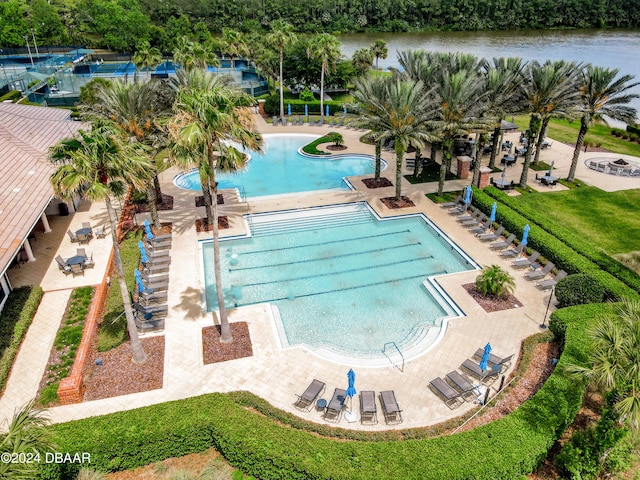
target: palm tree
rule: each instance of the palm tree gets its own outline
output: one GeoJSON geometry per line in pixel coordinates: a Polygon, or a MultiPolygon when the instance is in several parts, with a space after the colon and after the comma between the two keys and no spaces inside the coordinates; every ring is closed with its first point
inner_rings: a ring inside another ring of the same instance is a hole
{"type": "Polygon", "coordinates": [[[184,36],[178,40],[178,44],[174,52],[174,61],[180,65],[185,70],[191,70],[196,68],[200,68],[206,71],[209,66],[219,67],[220,63],[218,58],[214,51],[214,45],[203,45],[198,42],[191,42],[188,37],[184,36]]]}
{"type": "Polygon", "coordinates": [[[378,98],[371,98],[370,111],[379,113],[379,119],[376,123],[376,130],[373,135],[375,140],[383,142],[393,140],[396,157],[396,175],[395,200],[401,199],[402,164],[405,152],[409,144],[420,147],[433,138],[426,128],[426,120],[433,114],[434,106],[430,93],[426,90],[421,82],[406,81],[390,78],[386,83],[386,92],[378,98]]]}
{"type": "Polygon", "coordinates": [[[363,75],[369,71],[372,65],[373,61],[373,55],[370,49],[362,48],[355,51],[352,57],[352,63],[356,71],[359,75],[363,75]]]}
{"type": "Polygon", "coordinates": [[[370,50],[374,57],[375,57],[376,69],[378,69],[378,58],[386,59],[388,55],[388,49],[387,44],[383,39],[378,39],[370,46],[370,50]]]}
{"type": "Polygon", "coordinates": [[[110,122],[123,131],[126,136],[146,146],[153,167],[152,176],[146,187],[151,218],[155,228],[161,228],[157,206],[161,193],[156,186],[159,182],[157,177],[158,171],[155,158],[166,146],[166,133],[159,125],[159,121],[168,117],[171,113],[174,92],[155,78],[153,82],[131,84],[114,80],[97,90],[95,103],[80,106],[89,119],[99,119],[110,122]]]}
{"type": "MultiPolygon", "coordinates": [[[[35,401],[33,400],[15,412],[10,423],[5,419],[2,426],[2,434],[0,434],[0,451],[6,454],[39,454],[43,464],[45,453],[57,450],[46,427],[48,423],[44,410],[35,407],[35,401]]],[[[19,462],[1,461],[0,466],[0,478],[7,479],[27,480],[36,478],[40,467],[38,462],[19,462]]]]}
{"type": "Polygon", "coordinates": [[[247,46],[242,33],[232,29],[222,28],[222,38],[221,42],[222,52],[229,55],[231,64],[231,69],[234,70],[234,57],[241,57],[247,54],[247,46]]]}
{"type": "Polygon", "coordinates": [[[515,281],[514,277],[497,265],[492,265],[492,266],[484,268],[481,274],[476,277],[475,285],[477,290],[484,295],[502,297],[512,293],[515,288],[515,281]]]}
{"type": "Polygon", "coordinates": [[[321,59],[321,65],[320,98],[320,113],[322,121],[324,122],[325,111],[324,110],[324,84],[325,74],[334,69],[340,57],[340,43],[335,36],[327,33],[321,33],[312,38],[307,49],[307,54],[310,58],[321,59]]]}
{"type": "Polygon", "coordinates": [[[578,91],[576,84],[576,78],[578,70],[574,62],[569,63],[564,61],[548,62],[542,65],[533,60],[525,70],[525,80],[522,86],[526,109],[530,114],[529,128],[526,133],[529,142],[525,157],[523,169],[519,184],[520,188],[526,188],[528,172],[530,165],[535,141],[538,150],[543,139],[540,134],[544,131],[543,124],[554,116],[566,117],[572,114],[572,109],[575,108],[578,91]]]}
{"type": "Polygon", "coordinates": [[[229,141],[258,152],[262,146],[262,137],[256,132],[252,116],[246,107],[254,103],[253,98],[237,89],[229,87],[225,81],[199,69],[186,74],[176,100],[176,113],[168,124],[171,146],[172,158],[182,166],[196,165],[199,169],[207,211],[207,217],[213,231],[214,266],[221,328],[221,343],[231,343],[233,339],[227,316],[221,280],[218,223],[216,182],[215,178],[216,172],[237,171],[245,166],[245,155],[229,144],[229,141]]]}
{"type": "Polygon", "coordinates": [[[114,259],[123,302],[134,362],[141,363],[146,360],[146,355],[138,336],[128,291],[124,275],[117,234],[118,221],[111,203],[111,196],[122,197],[130,184],[141,189],[149,178],[152,167],[148,159],[133,149],[140,144],[131,144],[124,139],[119,131],[112,126],[95,124],[90,132],[79,131],[79,138],[64,139],[51,149],[50,158],[58,167],[50,179],[54,191],[60,198],[72,198],[79,195],[92,201],[105,201],[110,221],[113,244],[114,259]]]}
{"type": "Polygon", "coordinates": [[[288,44],[295,42],[296,36],[293,30],[293,26],[288,22],[281,20],[276,20],[271,23],[271,32],[266,37],[266,39],[269,44],[277,46],[279,53],[279,73],[280,95],[280,113],[281,119],[284,119],[284,99],[283,71],[284,47],[288,44]]]}
{"type": "Polygon", "coordinates": [[[588,380],[605,392],[615,391],[616,395],[614,407],[624,422],[634,429],[638,429],[640,425],[640,301],[627,299],[617,305],[614,314],[602,317],[597,320],[590,332],[590,336],[593,343],[591,361],[588,367],[573,365],[567,366],[567,370],[574,375],[588,380]]]}
{"type": "Polygon", "coordinates": [[[142,41],[132,58],[132,61],[138,69],[144,67],[146,71],[146,78],[148,82],[150,78],[150,69],[154,68],[162,63],[162,55],[159,49],[150,46],[149,41],[142,41]]]}
{"type": "Polygon", "coordinates": [[[594,121],[602,121],[604,116],[628,123],[634,123],[637,113],[636,109],[627,105],[632,99],[639,98],[638,94],[629,93],[630,89],[635,88],[640,82],[630,83],[633,79],[633,75],[627,75],[617,78],[618,70],[587,65],[582,71],[580,94],[581,104],[580,108],[581,118],[581,125],[573,155],[572,162],[567,180],[574,181],[580,151],[587,131],[594,121]]]}
{"type": "Polygon", "coordinates": [[[355,80],[355,89],[353,93],[354,99],[356,103],[351,107],[359,117],[353,122],[360,127],[371,130],[375,145],[375,169],[374,180],[376,184],[380,182],[381,164],[382,140],[376,139],[376,135],[382,129],[381,119],[385,112],[378,110],[387,104],[386,99],[388,81],[383,77],[362,77],[355,80]]]}

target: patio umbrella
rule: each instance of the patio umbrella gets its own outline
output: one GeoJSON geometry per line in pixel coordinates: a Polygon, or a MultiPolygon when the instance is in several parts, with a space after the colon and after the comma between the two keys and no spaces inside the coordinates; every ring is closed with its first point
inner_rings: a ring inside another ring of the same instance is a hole
{"type": "Polygon", "coordinates": [[[346,116],[347,112],[347,106],[345,105],[343,105],[343,112],[346,116]]]}
{"type": "Polygon", "coordinates": [[[141,278],[140,273],[138,270],[134,270],[134,275],[136,283],[138,287],[139,292],[143,292],[147,289],[146,288],[143,283],[141,278]]]}
{"type": "Polygon", "coordinates": [[[470,204],[471,200],[472,193],[472,189],[470,185],[466,187],[465,188],[464,203],[466,204],[470,204]]]}
{"type": "Polygon", "coordinates": [[[329,109],[329,105],[326,105],[326,107],[325,112],[326,110],[325,116],[329,116],[330,114],[329,109]]]}
{"type": "Polygon", "coordinates": [[[552,171],[554,166],[554,161],[552,161],[550,167],[550,168],[547,175],[550,176],[552,175],[552,171]]]}
{"type": "Polygon", "coordinates": [[[494,201],[490,215],[489,219],[491,222],[495,222],[496,216],[497,207],[497,203],[495,202],[494,201]]]}
{"type": "Polygon", "coordinates": [[[288,115],[291,116],[291,104],[288,104],[288,115]]]}
{"type": "Polygon", "coordinates": [[[140,242],[139,240],[138,245],[141,255],[141,259],[142,263],[148,263],[148,259],[147,254],[145,249],[144,244],[141,240],[140,242]]]}
{"type": "Polygon", "coordinates": [[[521,244],[526,246],[528,241],[528,236],[530,228],[531,227],[527,224],[526,224],[523,230],[523,234],[521,244]]]}
{"type": "Polygon", "coordinates": [[[490,343],[487,343],[484,348],[484,351],[479,365],[482,371],[484,371],[488,369],[488,367],[489,355],[491,351],[491,347],[490,343]]]}
{"type": "Polygon", "coordinates": [[[350,399],[350,411],[352,407],[353,397],[357,392],[354,385],[355,385],[355,380],[356,376],[354,370],[350,369],[347,374],[348,382],[348,387],[346,391],[346,397],[347,395],[350,399]]]}
{"type": "Polygon", "coordinates": [[[151,230],[150,224],[149,223],[147,219],[145,219],[143,223],[144,223],[144,226],[148,241],[149,240],[153,240],[154,236],[151,230]]]}
{"type": "Polygon", "coordinates": [[[308,105],[306,104],[304,105],[305,117],[309,116],[308,115],[308,105]]]}

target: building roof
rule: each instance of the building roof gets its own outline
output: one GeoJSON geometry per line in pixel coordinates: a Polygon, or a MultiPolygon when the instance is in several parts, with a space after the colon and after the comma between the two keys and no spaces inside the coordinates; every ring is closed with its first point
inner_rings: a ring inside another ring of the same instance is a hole
{"type": "Polygon", "coordinates": [[[48,149],[62,139],[73,136],[84,124],[70,120],[70,110],[6,103],[0,103],[0,276],[4,273],[19,250],[23,242],[51,200],[54,193],[48,179],[55,169],[48,159],[48,149]]]}

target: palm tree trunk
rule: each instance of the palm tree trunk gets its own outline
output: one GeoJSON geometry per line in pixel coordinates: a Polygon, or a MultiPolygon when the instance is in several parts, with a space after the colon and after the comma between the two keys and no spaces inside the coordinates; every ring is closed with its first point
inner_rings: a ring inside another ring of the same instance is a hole
{"type": "MultiPolygon", "coordinates": [[[[230,326],[228,320],[227,311],[224,302],[224,296],[221,278],[219,239],[218,216],[217,200],[213,207],[213,215],[214,219],[212,235],[213,239],[214,267],[215,281],[218,304],[218,308],[221,331],[220,343],[227,344],[234,342],[230,326]]],[[[217,191],[215,177],[214,182],[213,193],[217,199],[217,191]]]]}
{"type": "Polygon", "coordinates": [[[569,181],[574,181],[580,152],[582,146],[588,129],[588,125],[584,117],[583,117],[581,121],[581,125],[573,154],[572,161],[569,173],[567,179],[569,181]]]}
{"type": "MultiPolygon", "coordinates": [[[[205,207],[207,219],[207,223],[210,225],[214,225],[214,215],[212,209],[212,198],[210,186],[208,181],[201,181],[201,187],[203,192],[204,198],[205,207]]],[[[217,205],[217,197],[215,202],[217,205]]]]}
{"type": "Polygon", "coordinates": [[[449,168],[450,161],[452,153],[453,143],[453,138],[448,138],[443,141],[442,147],[442,155],[440,171],[440,176],[438,185],[438,189],[437,196],[443,196],[444,185],[449,168]]]}
{"type": "Polygon", "coordinates": [[[155,228],[160,229],[161,225],[159,220],[158,209],[158,205],[155,186],[152,181],[147,184],[147,193],[148,205],[152,223],[155,228]]]}
{"type": "Polygon", "coordinates": [[[375,142],[375,168],[374,179],[376,183],[378,183],[380,179],[381,171],[381,161],[382,141],[380,140],[375,142]]]}
{"type": "MultiPolygon", "coordinates": [[[[525,154],[525,158],[522,172],[519,184],[520,188],[526,188],[528,173],[531,161],[532,154],[531,141],[529,141],[529,146],[525,154]]],[[[527,138],[532,139],[536,138],[539,131],[540,124],[541,122],[539,118],[531,115],[529,127],[527,131],[527,138]]]]}
{"type": "Polygon", "coordinates": [[[401,190],[402,170],[402,165],[404,153],[406,148],[402,145],[400,145],[396,138],[395,142],[396,164],[396,176],[395,199],[400,201],[402,194],[401,190]]]}
{"type": "Polygon", "coordinates": [[[538,165],[539,159],[541,149],[541,145],[546,135],[547,130],[549,121],[551,117],[546,117],[542,123],[542,127],[537,138],[536,147],[535,157],[532,165],[538,165]]]}
{"type": "Polygon", "coordinates": [[[419,147],[415,147],[415,155],[414,166],[414,170],[413,174],[414,178],[417,178],[419,174],[419,171],[421,163],[421,152],[419,147]]]}
{"type": "Polygon", "coordinates": [[[484,148],[484,141],[485,137],[484,134],[480,136],[480,141],[478,147],[476,151],[476,155],[474,159],[474,165],[472,179],[472,185],[478,186],[479,176],[479,171],[481,167],[482,159],[482,152],[484,148]]]}
{"type": "Polygon", "coordinates": [[[127,328],[130,340],[132,352],[132,359],[134,363],[144,363],[147,358],[146,354],[138,336],[128,289],[126,284],[117,235],[117,221],[109,196],[105,200],[109,217],[113,244],[115,265],[122,297],[127,324],[127,328]]]}
{"type": "Polygon", "coordinates": [[[161,187],[157,173],[153,176],[153,181],[156,193],[156,198],[158,202],[159,203],[160,203],[162,196],[162,192],[161,187]]]}
{"type": "Polygon", "coordinates": [[[283,88],[283,46],[281,43],[280,48],[280,54],[279,61],[280,59],[279,68],[279,73],[280,93],[280,114],[282,121],[284,118],[284,111],[283,88]]]}
{"type": "Polygon", "coordinates": [[[498,147],[500,134],[501,130],[500,131],[500,126],[494,127],[493,138],[492,149],[489,164],[489,168],[493,169],[495,166],[496,159],[498,152],[498,147]]]}
{"type": "Polygon", "coordinates": [[[323,62],[321,70],[321,79],[320,100],[320,114],[322,122],[323,124],[324,122],[324,87],[325,67],[324,62],[323,62]]]}

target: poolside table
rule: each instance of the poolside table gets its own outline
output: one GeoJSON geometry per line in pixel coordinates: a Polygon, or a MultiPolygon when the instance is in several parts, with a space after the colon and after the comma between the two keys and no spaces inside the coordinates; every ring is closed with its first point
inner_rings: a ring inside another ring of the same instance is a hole
{"type": "Polygon", "coordinates": [[[502,158],[501,163],[506,165],[509,166],[514,165],[516,162],[516,157],[514,156],[504,155],[502,158]]]}
{"type": "Polygon", "coordinates": [[[70,266],[75,264],[82,265],[83,265],[86,259],[86,257],[81,255],[76,255],[67,259],[65,263],[70,266]]]}
{"type": "Polygon", "coordinates": [[[556,185],[558,179],[556,177],[548,175],[546,175],[539,178],[542,184],[550,186],[556,185]]]}

